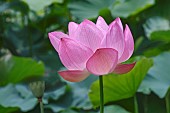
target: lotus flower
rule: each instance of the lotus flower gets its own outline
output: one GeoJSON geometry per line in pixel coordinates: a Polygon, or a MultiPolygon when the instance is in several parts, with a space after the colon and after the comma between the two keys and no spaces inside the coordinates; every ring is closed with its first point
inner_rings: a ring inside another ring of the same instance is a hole
{"type": "Polygon", "coordinates": [[[58,53],[61,61],[63,64],[68,70],[63,71],[59,71],[60,76],[62,76],[65,80],[73,82],[78,82],[83,80],[87,78],[91,73],[98,76],[110,74],[109,73],[123,74],[128,72],[134,67],[135,63],[129,64],[120,64],[123,62],[129,59],[131,56],[134,50],[134,42],[133,37],[129,28],[127,24],[124,31],[123,28],[120,18],[116,18],[110,25],[107,25],[107,24],[103,18],[99,16],[97,20],[96,24],[86,19],[82,22],[78,24],[74,22],[70,22],[68,26],[68,34],[65,34],[62,32],[57,31],[49,33],[49,37],[50,41],[55,49],[58,53]]]}

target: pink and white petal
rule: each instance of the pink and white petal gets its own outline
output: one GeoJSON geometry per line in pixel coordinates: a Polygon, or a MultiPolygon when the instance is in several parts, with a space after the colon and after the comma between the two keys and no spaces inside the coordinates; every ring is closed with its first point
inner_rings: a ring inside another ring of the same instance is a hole
{"type": "Polygon", "coordinates": [[[90,73],[86,71],[76,70],[68,70],[64,71],[60,71],[58,72],[61,77],[66,80],[72,82],[79,82],[87,78],[90,74],[90,73]]]}
{"type": "Polygon", "coordinates": [[[57,31],[52,32],[48,33],[50,39],[50,37],[55,37],[59,39],[64,37],[68,38],[68,35],[64,33],[59,31],[60,32],[57,31]]]}
{"type": "Polygon", "coordinates": [[[108,31],[104,39],[102,40],[101,47],[106,48],[112,48],[118,51],[118,60],[122,55],[124,50],[125,42],[124,36],[122,31],[118,23],[116,22],[114,23],[110,26],[108,31]]]}
{"type": "Polygon", "coordinates": [[[112,23],[113,25],[116,21],[120,27],[123,33],[123,26],[121,21],[119,17],[117,17],[109,26],[109,27],[112,26],[112,23]]]}
{"type": "Polygon", "coordinates": [[[73,38],[74,38],[74,34],[77,28],[78,28],[78,24],[74,22],[69,22],[68,28],[69,34],[70,37],[73,38]]]}
{"type": "Polygon", "coordinates": [[[101,16],[99,16],[96,23],[96,27],[103,32],[104,36],[105,35],[109,27],[105,21],[101,16]]]}
{"type": "Polygon", "coordinates": [[[114,70],[113,73],[118,74],[123,74],[127,73],[133,69],[136,63],[135,61],[134,63],[130,64],[118,64],[114,70]]]}
{"type": "Polygon", "coordinates": [[[48,32],[48,36],[49,38],[51,43],[57,52],[58,52],[59,48],[60,37],[61,38],[65,37],[68,38],[68,35],[61,32],[50,32],[49,34],[48,32]]]}
{"type": "Polygon", "coordinates": [[[80,42],[90,48],[94,51],[100,47],[101,41],[103,37],[103,36],[102,32],[98,29],[94,23],[88,20],[85,20],[81,23],[80,24],[77,29],[74,36],[75,40],[79,41],[80,42]]]}
{"type": "Polygon", "coordinates": [[[90,58],[93,53],[93,51],[87,47],[78,43],[75,41],[69,38],[62,38],[60,42],[59,51],[59,56],[61,60],[61,61],[66,68],[70,70],[81,70],[85,69],[87,60],[90,58]]]}
{"type": "Polygon", "coordinates": [[[125,42],[125,48],[123,53],[120,59],[119,58],[119,63],[123,62],[129,59],[133,53],[134,49],[134,42],[132,34],[129,27],[128,26],[127,24],[124,32],[125,42]]]}
{"type": "Polygon", "coordinates": [[[58,52],[59,48],[59,43],[60,39],[56,38],[57,37],[51,36],[49,34],[49,38],[51,43],[57,52],[58,52]]]}
{"type": "Polygon", "coordinates": [[[111,48],[100,48],[102,49],[97,49],[95,53],[91,56],[87,62],[86,66],[87,70],[95,75],[104,75],[109,73],[113,71],[117,64],[118,60],[118,52],[115,50],[111,48]]]}
{"type": "Polygon", "coordinates": [[[120,25],[122,32],[123,30],[123,26],[121,21],[119,17],[114,20],[119,24],[119,27],[120,25]]]}

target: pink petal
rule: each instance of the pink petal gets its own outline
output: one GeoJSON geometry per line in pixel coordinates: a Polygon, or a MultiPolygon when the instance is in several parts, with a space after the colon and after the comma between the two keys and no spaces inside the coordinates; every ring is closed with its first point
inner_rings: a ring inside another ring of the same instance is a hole
{"type": "Polygon", "coordinates": [[[102,42],[101,46],[104,48],[112,48],[118,51],[118,57],[119,59],[122,55],[124,50],[124,44],[125,42],[123,32],[120,27],[118,23],[117,22],[113,22],[111,26],[109,26],[109,29],[105,37],[102,42]]]}
{"type": "Polygon", "coordinates": [[[121,21],[119,17],[114,20],[119,24],[119,25],[122,31],[123,31],[123,26],[121,21]]]}
{"type": "Polygon", "coordinates": [[[69,38],[62,38],[60,42],[59,51],[59,56],[64,66],[70,70],[81,70],[85,69],[87,60],[88,60],[93,53],[92,50],[85,46],[80,44],[69,38]]]}
{"type": "Polygon", "coordinates": [[[48,33],[49,37],[49,38],[54,37],[59,39],[65,37],[67,38],[69,36],[67,34],[63,34],[65,33],[58,31],[60,32],[55,31],[53,32],[48,33]]]}
{"type": "Polygon", "coordinates": [[[109,73],[113,71],[117,64],[118,58],[118,52],[115,50],[111,48],[100,48],[102,49],[97,49],[95,53],[94,52],[93,56],[91,56],[87,62],[87,63],[86,67],[88,71],[96,75],[104,75],[109,73]]]}
{"type": "Polygon", "coordinates": [[[51,32],[49,33],[48,34],[49,38],[51,43],[57,52],[58,52],[59,48],[60,37],[61,38],[65,37],[68,38],[68,37],[69,36],[61,32],[51,32]]]}
{"type": "Polygon", "coordinates": [[[101,16],[99,16],[96,23],[96,27],[102,31],[104,35],[105,35],[109,27],[105,21],[101,16]]]}
{"type": "Polygon", "coordinates": [[[60,71],[58,72],[61,77],[62,75],[62,78],[68,81],[73,82],[79,82],[85,79],[90,75],[87,71],[75,70],[67,70],[65,71],[60,71]]]}
{"type": "Polygon", "coordinates": [[[132,70],[136,63],[137,62],[130,64],[118,64],[114,70],[113,73],[118,74],[123,74],[127,73],[132,70]]]}
{"type": "Polygon", "coordinates": [[[119,17],[117,17],[110,25],[109,23],[109,27],[113,25],[112,24],[116,23],[117,22],[123,33],[123,26],[121,21],[119,17]]]}
{"type": "Polygon", "coordinates": [[[103,37],[103,36],[102,32],[98,29],[94,23],[88,20],[84,20],[78,27],[75,33],[75,35],[74,35],[76,40],[77,40],[83,44],[84,44],[88,47],[92,49],[94,51],[100,47],[101,41],[103,37]]]}
{"type": "Polygon", "coordinates": [[[124,32],[125,42],[125,48],[123,53],[120,59],[119,58],[119,62],[123,62],[129,59],[133,53],[134,49],[134,42],[132,34],[128,26],[127,24],[124,32]]]}
{"type": "Polygon", "coordinates": [[[78,28],[78,24],[74,22],[69,22],[68,28],[69,34],[69,36],[73,38],[74,36],[74,34],[77,28],[78,28]]]}

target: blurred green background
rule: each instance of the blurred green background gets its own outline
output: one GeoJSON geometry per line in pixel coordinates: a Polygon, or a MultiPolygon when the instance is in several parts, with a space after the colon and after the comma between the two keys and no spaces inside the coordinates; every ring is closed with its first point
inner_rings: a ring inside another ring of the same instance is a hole
{"type": "Polygon", "coordinates": [[[64,68],[59,59],[57,53],[49,42],[48,33],[52,31],[62,31],[67,33],[67,26],[70,21],[74,21],[79,23],[86,18],[95,22],[99,15],[103,17],[109,25],[116,17],[120,17],[123,23],[123,25],[128,24],[131,29],[135,42],[135,50],[133,56],[129,61],[139,61],[132,72],[121,76],[114,75],[112,74],[104,77],[105,105],[105,113],[135,113],[135,101],[134,97],[137,98],[139,113],[170,113],[170,99],[169,95],[170,77],[170,0],[1,0],[0,3],[0,113],[20,113],[24,112],[29,113],[39,113],[39,106],[37,101],[28,87],[28,84],[33,81],[42,80],[46,81],[46,89],[44,95],[43,101],[45,105],[45,113],[99,113],[98,83],[96,76],[91,76],[84,81],[79,83],[71,83],[63,80],[57,73],[57,71],[64,68]]]}

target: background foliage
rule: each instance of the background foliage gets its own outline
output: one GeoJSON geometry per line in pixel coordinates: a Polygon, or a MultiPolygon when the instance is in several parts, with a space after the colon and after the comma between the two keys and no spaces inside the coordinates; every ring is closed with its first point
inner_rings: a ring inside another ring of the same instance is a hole
{"type": "Polygon", "coordinates": [[[134,105],[135,107],[134,97],[137,97],[139,113],[170,113],[166,109],[166,103],[170,103],[169,91],[170,81],[170,28],[170,0],[1,0],[0,3],[0,80],[0,113],[19,113],[23,112],[30,113],[35,113],[39,112],[39,107],[36,98],[33,96],[28,87],[28,83],[38,80],[46,80],[46,88],[43,100],[45,107],[45,113],[98,113],[98,96],[98,82],[96,77],[92,75],[84,81],[79,83],[72,83],[65,81],[58,76],[57,71],[63,68],[57,54],[51,45],[48,38],[48,32],[59,30],[67,33],[67,26],[69,21],[74,21],[78,23],[87,18],[95,22],[99,15],[106,19],[108,24],[117,17],[120,17],[123,23],[129,25],[133,34],[135,42],[135,51],[132,58],[127,62],[137,61],[137,64],[131,72],[123,75],[115,75],[111,74],[104,77],[105,107],[105,113],[134,113],[134,105]]]}

